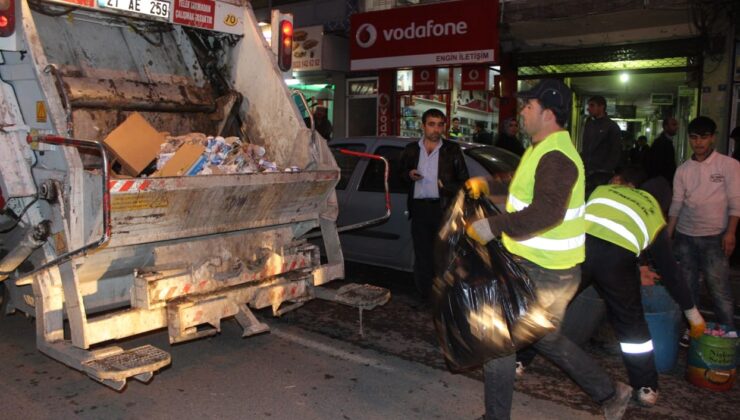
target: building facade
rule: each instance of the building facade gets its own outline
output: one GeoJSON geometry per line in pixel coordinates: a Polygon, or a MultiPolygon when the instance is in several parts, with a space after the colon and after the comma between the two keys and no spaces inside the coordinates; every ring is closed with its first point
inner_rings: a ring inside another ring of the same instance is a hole
{"type": "MultiPolygon", "coordinates": [[[[394,16],[407,16],[408,24],[383,33],[396,41],[407,40],[405,35],[425,35],[426,29],[444,21],[432,9],[452,6],[457,9],[481,11],[484,3],[479,0],[358,0],[286,1],[273,0],[264,4],[294,12],[297,26],[321,25],[326,33],[346,39],[347,71],[323,71],[334,90],[333,116],[336,136],[372,134],[391,135],[416,135],[420,134],[418,116],[427,107],[434,106],[462,119],[464,133],[469,134],[475,121],[483,122],[489,131],[495,131],[502,119],[516,114],[515,92],[544,77],[562,78],[574,91],[574,110],[569,129],[577,140],[586,117],[585,104],[591,95],[601,95],[607,98],[609,114],[623,129],[627,148],[631,140],[643,134],[651,140],[660,133],[662,119],[671,115],[679,120],[680,128],[676,145],[678,160],[684,160],[690,155],[685,130],[689,120],[698,115],[707,115],[718,123],[718,151],[729,153],[733,146],[728,140],[729,132],[740,123],[740,63],[738,59],[738,2],[727,0],[623,0],[616,2],[585,0],[561,0],[555,8],[550,0],[514,0],[497,2],[494,12],[484,10],[485,22],[497,32],[493,59],[469,63],[440,63],[396,61],[396,66],[387,66],[399,53],[386,45],[386,57],[376,56],[373,62],[357,52],[358,30],[370,17],[376,22],[392,21],[394,16]],[[470,70],[482,78],[471,83],[470,70]],[[349,63],[360,60],[364,63],[353,68],[349,63]],[[406,15],[398,9],[408,9],[406,15]]],[[[468,40],[459,42],[458,51],[480,51],[468,40]]],[[[417,53],[406,51],[405,56],[429,54],[422,42],[417,53]]],[[[457,36],[449,31],[445,38],[457,36]]]]}

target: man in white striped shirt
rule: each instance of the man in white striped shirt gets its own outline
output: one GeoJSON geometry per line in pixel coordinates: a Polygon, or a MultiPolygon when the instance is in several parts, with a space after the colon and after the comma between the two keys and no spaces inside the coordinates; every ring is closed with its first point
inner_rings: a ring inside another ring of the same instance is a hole
{"type": "Polygon", "coordinates": [[[702,275],[714,301],[716,317],[731,330],[735,328],[733,295],[729,278],[729,258],[735,247],[737,226],[740,215],[740,165],[737,161],[714,150],[716,124],[709,117],[696,117],[688,126],[690,145],[694,153],[691,159],[685,162],[677,169],[673,186],[673,198],[669,213],[668,231],[675,239],[674,250],[696,301],[699,293],[699,277],[702,275]]]}

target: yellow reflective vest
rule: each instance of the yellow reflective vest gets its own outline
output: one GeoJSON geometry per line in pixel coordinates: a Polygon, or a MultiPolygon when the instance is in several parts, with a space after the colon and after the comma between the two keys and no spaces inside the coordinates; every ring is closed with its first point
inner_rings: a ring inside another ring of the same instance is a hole
{"type": "Polygon", "coordinates": [[[458,131],[459,132],[455,132],[451,130],[448,133],[448,138],[452,139],[461,138],[463,137],[463,133],[458,131]]]}
{"type": "Polygon", "coordinates": [[[551,151],[560,151],[577,166],[578,178],[572,188],[565,216],[561,223],[545,231],[539,232],[534,236],[526,238],[513,238],[504,233],[502,235],[503,244],[509,251],[548,269],[564,269],[572,267],[584,261],[585,257],[585,206],[584,202],[585,182],[583,163],[571,140],[568,131],[559,131],[551,134],[539,143],[528,148],[525,152],[510,185],[506,206],[507,212],[511,213],[522,210],[532,203],[536,170],[542,156],[551,151]]]}
{"type": "Polygon", "coordinates": [[[589,198],[586,208],[586,233],[629,250],[638,255],[652,243],[660,229],[664,227],[666,223],[659,205],[652,195],[642,190],[620,185],[604,185],[596,188],[589,198]]]}

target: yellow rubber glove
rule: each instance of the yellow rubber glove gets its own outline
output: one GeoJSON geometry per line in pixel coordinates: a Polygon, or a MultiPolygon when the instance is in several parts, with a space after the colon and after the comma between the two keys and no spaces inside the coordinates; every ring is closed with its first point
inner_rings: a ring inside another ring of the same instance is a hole
{"type": "Polygon", "coordinates": [[[701,338],[704,333],[705,333],[706,325],[703,321],[702,323],[696,324],[690,324],[690,327],[689,334],[691,338],[697,339],[701,338]]]}
{"type": "Polygon", "coordinates": [[[684,311],[684,313],[689,323],[690,327],[689,334],[691,338],[697,339],[701,337],[704,333],[706,328],[706,324],[704,319],[696,307],[696,306],[684,311]]]}
{"type": "Polygon", "coordinates": [[[465,187],[468,193],[469,197],[476,199],[490,194],[488,183],[484,177],[474,177],[468,179],[465,183],[465,187]]]}

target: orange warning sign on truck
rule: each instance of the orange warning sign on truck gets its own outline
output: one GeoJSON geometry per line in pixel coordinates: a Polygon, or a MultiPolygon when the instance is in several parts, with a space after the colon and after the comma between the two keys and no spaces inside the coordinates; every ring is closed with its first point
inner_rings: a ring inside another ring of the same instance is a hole
{"type": "Polygon", "coordinates": [[[42,101],[37,101],[36,104],[36,122],[40,123],[44,123],[47,122],[47,113],[45,105],[46,104],[42,101]]]}

